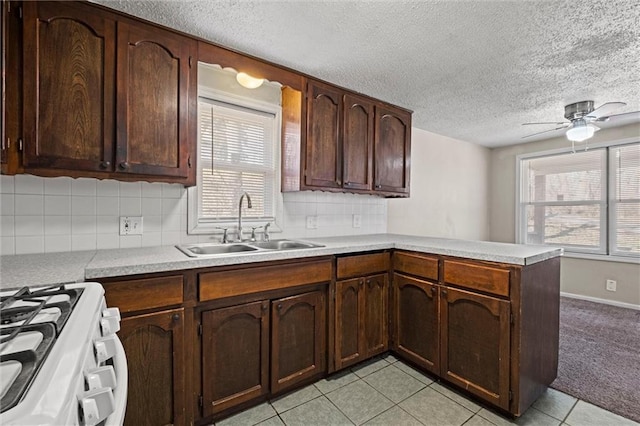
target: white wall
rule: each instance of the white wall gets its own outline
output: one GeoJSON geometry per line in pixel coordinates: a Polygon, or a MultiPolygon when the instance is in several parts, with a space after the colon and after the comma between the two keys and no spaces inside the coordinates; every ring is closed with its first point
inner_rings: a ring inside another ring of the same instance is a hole
{"type": "Polygon", "coordinates": [[[489,192],[488,180],[489,176],[490,150],[486,148],[419,129],[412,128],[411,179],[411,196],[407,199],[389,199],[388,204],[388,232],[415,235],[477,240],[487,240],[489,236],[488,202],[489,192]]]}
{"type": "MultiPolygon", "coordinates": [[[[119,182],[110,180],[59,178],[45,178],[28,175],[4,176],[0,178],[0,254],[4,255],[168,245],[201,242],[219,241],[219,236],[205,235],[195,236],[187,234],[187,190],[180,185],[142,182],[119,182]],[[119,236],[119,216],[143,216],[143,235],[119,236]]],[[[386,199],[369,196],[350,194],[335,194],[311,191],[284,194],[283,232],[272,237],[315,237],[386,232],[386,199]],[[306,216],[318,216],[318,229],[306,229],[306,216]],[[360,228],[352,228],[352,214],[360,214],[362,220],[360,228]]]]}
{"type": "MultiPolygon", "coordinates": [[[[561,291],[580,295],[636,305],[640,305],[640,265],[627,263],[587,260],[566,257],[562,259],[561,291]],[[616,293],[605,291],[605,282],[607,278],[618,280],[616,293]]],[[[491,194],[489,206],[490,210],[490,240],[502,242],[515,242],[515,234],[516,156],[525,153],[538,152],[568,147],[570,142],[563,136],[558,138],[495,149],[491,150],[491,165],[490,182],[491,194]]],[[[636,124],[612,129],[604,129],[598,132],[595,137],[588,141],[592,144],[635,137],[640,139],[640,126],[636,124]]]]}

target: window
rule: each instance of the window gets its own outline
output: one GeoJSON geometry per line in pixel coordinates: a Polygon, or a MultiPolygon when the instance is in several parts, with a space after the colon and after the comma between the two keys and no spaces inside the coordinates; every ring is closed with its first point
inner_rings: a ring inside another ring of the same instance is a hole
{"type": "Polygon", "coordinates": [[[228,102],[201,96],[198,103],[198,121],[199,125],[198,144],[199,154],[197,176],[197,186],[190,191],[189,198],[189,233],[212,233],[216,227],[237,224],[239,198],[245,191],[249,193],[252,201],[252,209],[243,208],[243,221],[260,225],[277,220],[279,185],[278,161],[279,121],[279,107],[258,102],[250,103],[232,101],[228,102]]]}
{"type": "Polygon", "coordinates": [[[640,257],[640,142],[629,144],[604,147],[573,153],[536,154],[519,158],[520,176],[520,195],[518,211],[518,241],[527,244],[545,244],[563,246],[568,253],[579,253],[599,255],[640,257]]]}

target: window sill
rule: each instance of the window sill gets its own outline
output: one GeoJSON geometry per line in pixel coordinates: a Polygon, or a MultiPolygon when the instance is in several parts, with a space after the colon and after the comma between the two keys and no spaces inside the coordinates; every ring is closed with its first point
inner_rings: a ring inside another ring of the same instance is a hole
{"type": "Polygon", "coordinates": [[[596,254],[581,253],[573,252],[568,252],[565,248],[564,252],[563,257],[590,260],[610,262],[628,263],[635,264],[640,264],[640,258],[636,257],[618,256],[614,255],[596,254]]]}

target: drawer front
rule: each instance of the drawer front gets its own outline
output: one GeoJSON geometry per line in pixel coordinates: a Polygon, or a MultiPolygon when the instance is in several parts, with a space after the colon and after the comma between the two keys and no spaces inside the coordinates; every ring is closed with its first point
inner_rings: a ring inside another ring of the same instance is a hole
{"type": "Polygon", "coordinates": [[[395,252],[393,261],[394,271],[408,274],[435,281],[438,281],[438,258],[411,253],[401,252],[395,252]]]}
{"type": "Polygon", "coordinates": [[[509,297],[509,286],[510,270],[495,268],[487,266],[455,261],[444,260],[444,282],[497,295],[509,297]]]}
{"type": "Polygon", "coordinates": [[[172,276],[111,282],[104,283],[106,301],[109,307],[118,307],[122,313],[144,310],[180,304],[183,302],[183,275],[172,276]]]}
{"type": "Polygon", "coordinates": [[[230,270],[217,272],[203,273],[199,275],[199,300],[204,301],[236,296],[309,284],[331,282],[332,268],[331,259],[322,261],[288,265],[280,265],[230,270]]]}
{"type": "Polygon", "coordinates": [[[374,254],[370,254],[341,257],[337,259],[337,279],[341,279],[353,277],[373,274],[381,272],[388,272],[390,263],[390,257],[389,253],[376,253],[374,254]]]}

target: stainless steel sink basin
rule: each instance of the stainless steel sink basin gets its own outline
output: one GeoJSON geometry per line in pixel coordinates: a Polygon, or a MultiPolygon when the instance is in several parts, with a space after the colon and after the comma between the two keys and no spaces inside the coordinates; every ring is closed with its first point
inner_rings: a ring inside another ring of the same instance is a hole
{"type": "Polygon", "coordinates": [[[258,248],[243,244],[220,244],[207,243],[203,244],[198,244],[175,246],[189,256],[192,257],[196,257],[227,254],[234,253],[258,251],[258,248]]]}
{"type": "Polygon", "coordinates": [[[210,257],[231,254],[249,253],[275,251],[291,250],[324,247],[323,245],[300,241],[284,239],[261,242],[254,242],[221,244],[217,243],[207,243],[183,245],[177,245],[176,247],[188,256],[193,257],[210,257]]]}
{"type": "Polygon", "coordinates": [[[299,249],[310,248],[323,247],[323,246],[306,242],[291,240],[281,239],[283,240],[274,240],[265,242],[261,242],[249,243],[252,245],[263,249],[276,250],[284,250],[299,249]]]}

